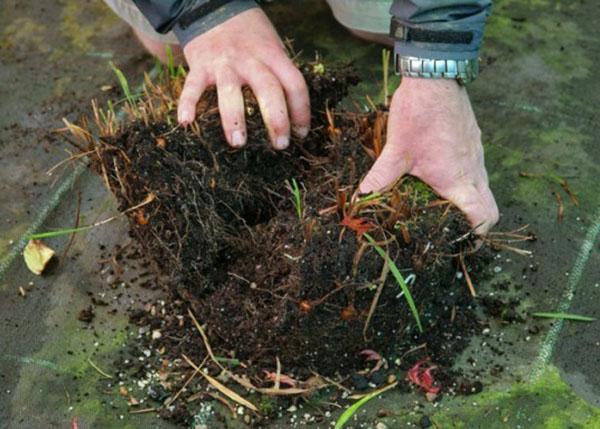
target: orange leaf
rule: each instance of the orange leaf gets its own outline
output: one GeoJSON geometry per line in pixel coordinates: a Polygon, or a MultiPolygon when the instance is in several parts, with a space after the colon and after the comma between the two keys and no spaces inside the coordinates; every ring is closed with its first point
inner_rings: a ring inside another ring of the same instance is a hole
{"type": "Polygon", "coordinates": [[[340,224],[354,231],[360,237],[365,233],[375,228],[375,226],[365,218],[359,218],[345,217],[340,224]]]}

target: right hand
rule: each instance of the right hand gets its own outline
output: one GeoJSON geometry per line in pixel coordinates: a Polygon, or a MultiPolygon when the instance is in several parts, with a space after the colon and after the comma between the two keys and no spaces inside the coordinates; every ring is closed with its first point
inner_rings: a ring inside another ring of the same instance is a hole
{"type": "Polygon", "coordinates": [[[307,86],[303,76],[287,55],[283,44],[276,31],[262,10],[256,7],[237,15],[189,42],[184,49],[184,54],[190,69],[180,97],[178,109],[178,122],[186,126],[195,120],[196,106],[206,87],[217,85],[218,105],[225,137],[231,146],[238,148],[246,144],[247,136],[244,100],[241,87],[246,84],[251,88],[258,102],[273,148],[280,150],[288,148],[291,130],[301,139],[308,134],[310,126],[310,104],[307,86]]]}

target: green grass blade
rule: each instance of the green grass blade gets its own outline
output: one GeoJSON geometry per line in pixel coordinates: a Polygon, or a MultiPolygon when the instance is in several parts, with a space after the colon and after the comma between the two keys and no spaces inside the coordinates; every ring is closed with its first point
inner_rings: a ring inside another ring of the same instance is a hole
{"type": "Polygon", "coordinates": [[[170,77],[172,78],[176,76],[176,71],[174,57],[173,52],[171,47],[168,43],[165,48],[167,60],[167,66],[170,77]]]}
{"type": "Polygon", "coordinates": [[[294,197],[294,202],[297,214],[298,217],[301,222],[302,220],[302,201],[301,192],[299,186],[297,182],[294,178],[292,178],[291,183],[291,190],[294,197]]]}
{"type": "Polygon", "coordinates": [[[125,76],[121,70],[117,68],[115,64],[112,61],[109,63],[113,71],[116,75],[123,92],[128,102],[131,104],[132,108],[135,108],[135,100],[132,94],[127,80],[125,76]]]}
{"type": "Polygon", "coordinates": [[[177,68],[176,75],[177,77],[182,76],[180,77],[185,77],[187,74],[186,70],[184,66],[180,64],[177,68]]]}
{"type": "Polygon", "coordinates": [[[360,408],[366,403],[377,396],[394,387],[398,383],[394,383],[371,393],[365,396],[356,402],[344,411],[337,421],[334,429],[343,429],[345,425],[360,408]]]}
{"type": "Polygon", "coordinates": [[[359,197],[357,200],[357,203],[362,203],[367,202],[378,199],[384,197],[384,195],[378,192],[373,192],[363,197],[359,197]]]}
{"type": "Polygon", "coordinates": [[[544,318],[559,319],[584,322],[592,322],[597,320],[596,318],[574,314],[562,313],[541,312],[532,313],[532,316],[540,318],[544,318]]]}
{"type": "Polygon", "coordinates": [[[70,228],[47,232],[32,234],[29,237],[29,239],[38,239],[49,238],[81,232],[93,228],[93,224],[81,227],[75,228],[70,228]]]}
{"type": "Polygon", "coordinates": [[[375,249],[380,256],[387,262],[391,272],[402,290],[420,332],[423,332],[423,330],[418,311],[414,301],[406,283],[402,275],[398,269],[395,263],[381,247],[377,245],[374,239],[369,234],[365,233],[364,236],[367,240],[375,249]]]}
{"type": "Polygon", "coordinates": [[[221,357],[217,356],[216,358],[215,356],[215,360],[219,362],[229,364],[233,366],[238,366],[242,363],[237,359],[233,358],[229,358],[221,357]]]}

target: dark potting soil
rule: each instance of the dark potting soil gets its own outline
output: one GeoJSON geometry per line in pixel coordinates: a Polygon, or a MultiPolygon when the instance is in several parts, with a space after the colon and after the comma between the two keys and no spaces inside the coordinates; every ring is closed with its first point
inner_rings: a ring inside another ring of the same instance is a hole
{"type": "MultiPolygon", "coordinates": [[[[480,386],[461,386],[460,375],[451,369],[454,359],[468,344],[470,337],[480,330],[474,301],[461,274],[460,254],[471,276],[476,277],[487,260],[486,251],[471,252],[474,239],[463,216],[416,179],[407,178],[370,203],[354,193],[385,139],[386,109],[365,114],[331,111],[357,79],[347,69],[317,73],[308,66],[303,70],[311,91],[313,127],[305,142],[293,141],[289,151],[272,151],[255,100],[247,93],[248,145],[241,150],[233,150],[225,143],[216,107],[216,95],[213,91],[204,96],[196,130],[176,128],[166,122],[146,124],[142,121],[132,123],[116,136],[104,138],[92,167],[106,179],[124,211],[153,194],[154,201],[129,214],[132,233],[166,293],[161,304],[132,312],[130,321],[145,330],[135,349],[156,349],[156,362],[180,360],[184,353],[198,363],[207,355],[205,345],[187,313],[190,309],[204,327],[215,355],[244,363],[236,368],[262,387],[273,385],[264,379],[264,370],[274,372],[278,358],[285,374],[304,381],[315,373],[345,381],[348,386],[363,389],[383,384],[390,372],[405,371],[424,358],[438,366],[436,380],[456,392],[473,393],[480,386]],[[406,279],[423,326],[420,330],[395,277],[374,247],[369,245],[356,221],[367,226],[369,236],[387,253],[406,279]],[[394,364],[370,373],[360,371],[369,365],[359,352],[371,349],[394,364]],[[298,182],[300,203],[294,201],[292,181],[298,182]]],[[[191,387],[181,395],[181,402],[167,414],[188,418],[181,407],[194,391],[191,387]]],[[[180,379],[169,384],[168,397],[182,387],[180,379]]]]}

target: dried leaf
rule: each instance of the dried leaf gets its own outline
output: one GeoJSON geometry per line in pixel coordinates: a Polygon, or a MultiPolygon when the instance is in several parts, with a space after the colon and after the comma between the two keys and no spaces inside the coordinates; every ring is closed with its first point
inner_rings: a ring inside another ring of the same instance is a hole
{"type": "Polygon", "coordinates": [[[557,222],[560,223],[563,221],[564,215],[564,204],[562,200],[562,198],[558,192],[553,192],[554,195],[556,199],[558,207],[557,210],[557,222]]]}
{"type": "Polygon", "coordinates": [[[149,223],[149,219],[145,214],[143,208],[141,208],[137,210],[135,215],[135,219],[138,224],[143,226],[148,224],[149,223]]]}
{"type": "Polygon", "coordinates": [[[437,396],[441,389],[439,386],[434,386],[435,382],[432,371],[438,367],[434,366],[424,367],[425,360],[421,360],[414,365],[407,373],[407,379],[412,383],[420,387],[424,390],[429,401],[433,401],[437,396]]]}
{"type": "Polygon", "coordinates": [[[382,360],[382,358],[380,354],[373,350],[367,349],[363,350],[358,354],[364,357],[366,361],[378,361],[382,360]]]}
{"type": "Polygon", "coordinates": [[[360,218],[344,217],[341,223],[341,225],[346,227],[354,231],[360,237],[365,233],[375,228],[375,226],[365,218],[360,218]]]}
{"type": "MultiPolygon", "coordinates": [[[[295,387],[297,384],[297,380],[294,379],[289,376],[284,374],[280,374],[279,381],[281,385],[285,385],[289,387],[295,387]]],[[[277,375],[275,372],[271,372],[266,370],[263,370],[265,374],[265,379],[268,381],[275,382],[277,375]]]]}
{"type": "Polygon", "coordinates": [[[198,366],[193,363],[186,355],[181,355],[187,363],[195,369],[215,388],[230,399],[243,406],[253,411],[258,412],[258,408],[253,404],[235,392],[228,388],[217,380],[216,379],[200,370],[198,366]]]}
{"type": "Polygon", "coordinates": [[[41,240],[30,240],[25,249],[23,254],[26,265],[30,271],[37,275],[41,275],[52,258],[55,254],[54,250],[45,245],[41,240]]]}

